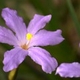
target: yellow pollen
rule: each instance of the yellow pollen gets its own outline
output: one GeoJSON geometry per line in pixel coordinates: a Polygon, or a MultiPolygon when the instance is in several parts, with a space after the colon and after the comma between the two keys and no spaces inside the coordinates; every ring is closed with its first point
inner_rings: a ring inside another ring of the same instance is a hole
{"type": "Polygon", "coordinates": [[[27,33],[26,35],[26,39],[28,40],[32,40],[30,39],[34,36],[30,33],[27,33]]]}

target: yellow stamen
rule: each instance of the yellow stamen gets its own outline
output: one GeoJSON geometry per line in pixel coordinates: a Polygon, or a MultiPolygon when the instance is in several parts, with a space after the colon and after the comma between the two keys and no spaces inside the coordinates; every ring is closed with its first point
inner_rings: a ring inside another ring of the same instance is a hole
{"type": "Polygon", "coordinates": [[[34,36],[30,33],[27,33],[26,35],[26,39],[28,40],[32,40],[30,39],[34,36]]]}

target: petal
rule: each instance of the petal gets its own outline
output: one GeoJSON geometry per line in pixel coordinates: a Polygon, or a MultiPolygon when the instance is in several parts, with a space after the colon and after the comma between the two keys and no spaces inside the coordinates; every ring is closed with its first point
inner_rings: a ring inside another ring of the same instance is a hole
{"type": "Polygon", "coordinates": [[[76,77],[80,77],[80,64],[78,62],[74,62],[72,63],[63,63],[57,68],[56,73],[57,74],[58,74],[62,77],[71,77],[69,78],[76,77]]]}
{"type": "Polygon", "coordinates": [[[6,73],[7,72],[16,68],[17,68],[20,63],[22,63],[22,62],[25,58],[27,55],[27,51],[23,50],[20,48],[15,48],[9,51],[5,52],[4,57],[3,63],[4,65],[3,69],[6,73]]]}
{"type": "Polygon", "coordinates": [[[17,17],[17,12],[14,10],[12,10],[8,8],[4,8],[2,11],[2,17],[3,17],[5,21],[7,26],[13,31],[15,32],[17,37],[18,37],[19,40],[23,39],[24,40],[25,39],[26,31],[26,27],[24,23],[22,18],[18,16],[17,17]]]}
{"type": "Polygon", "coordinates": [[[10,45],[17,45],[17,39],[12,32],[13,31],[11,31],[8,29],[4,27],[1,27],[0,25],[0,42],[2,43],[6,43],[10,45]]]}
{"type": "Polygon", "coordinates": [[[35,14],[33,18],[30,22],[27,30],[29,30],[27,31],[33,34],[34,34],[39,30],[43,28],[44,28],[44,27],[46,24],[47,23],[51,20],[51,15],[44,16],[36,14],[35,14]]]}
{"type": "Polygon", "coordinates": [[[50,73],[50,75],[52,71],[54,71],[58,64],[57,63],[56,59],[50,56],[49,52],[48,52],[45,50],[38,47],[33,47],[29,49],[29,54],[28,54],[32,59],[33,61],[42,66],[42,70],[47,73],[50,73]]]}
{"type": "Polygon", "coordinates": [[[63,31],[59,30],[52,32],[54,31],[41,30],[35,35],[34,36],[31,41],[30,46],[41,46],[54,45],[61,43],[64,39],[61,34],[62,32],[63,31]]]}

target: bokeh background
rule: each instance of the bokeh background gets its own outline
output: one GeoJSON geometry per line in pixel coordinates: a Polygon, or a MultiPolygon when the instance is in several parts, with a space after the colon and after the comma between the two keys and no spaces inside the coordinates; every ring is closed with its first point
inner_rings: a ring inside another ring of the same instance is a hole
{"type": "MultiPolygon", "coordinates": [[[[80,28],[79,30],[80,24],[80,0],[0,0],[0,25],[6,26],[4,21],[1,16],[1,12],[3,8],[8,7],[12,9],[13,9],[17,10],[19,16],[23,17],[24,21],[26,24],[27,25],[34,15],[35,14],[39,14],[46,15],[51,14],[52,16],[52,18],[49,24],[47,24],[45,28],[48,30],[54,31],[55,30],[60,29],[62,30],[62,34],[65,39],[61,44],[55,46],[51,46],[43,47],[50,52],[50,54],[56,58],[59,64],[61,64],[63,62],[80,62],[80,50],[79,46],[80,38],[79,40],[80,34],[80,28]]],[[[47,74],[42,71],[41,66],[40,66],[32,61],[30,58],[31,57],[26,57],[25,61],[19,66],[16,76],[16,79],[14,80],[80,80],[80,78],[63,78],[58,75],[57,74],[56,76],[54,71],[52,74],[47,74]]],[[[8,74],[10,73],[5,73],[3,70],[3,66],[2,62],[4,54],[5,51],[9,50],[14,47],[5,44],[1,44],[0,42],[0,80],[8,80],[8,74]]]]}

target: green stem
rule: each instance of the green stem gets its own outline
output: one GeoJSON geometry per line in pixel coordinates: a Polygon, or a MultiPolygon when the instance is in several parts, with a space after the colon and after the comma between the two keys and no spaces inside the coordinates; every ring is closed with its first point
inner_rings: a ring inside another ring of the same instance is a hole
{"type": "Polygon", "coordinates": [[[79,35],[80,37],[80,25],[77,17],[73,7],[71,1],[72,0],[66,0],[68,8],[69,8],[70,13],[75,25],[79,35]]]}
{"type": "Polygon", "coordinates": [[[14,78],[16,74],[17,69],[13,69],[13,70],[9,72],[8,80],[14,80],[14,78]]]}

